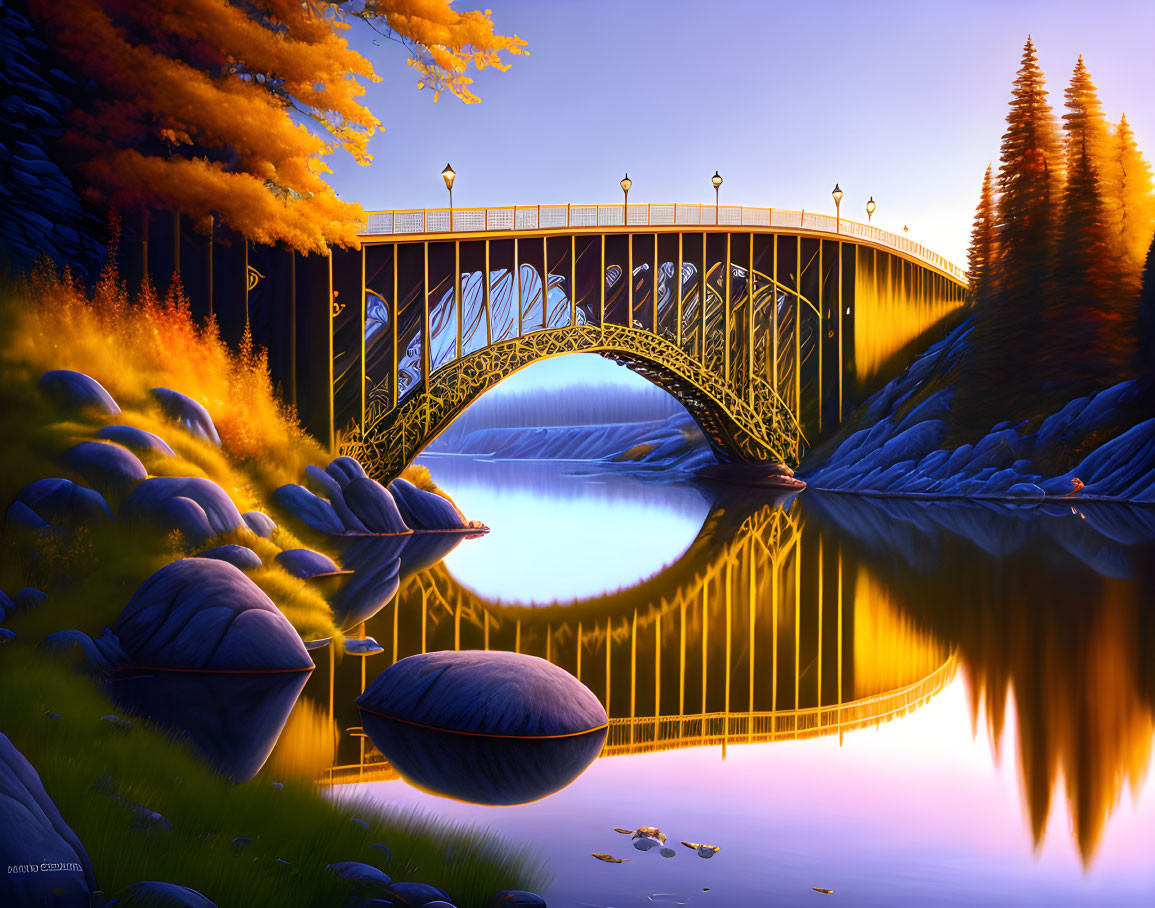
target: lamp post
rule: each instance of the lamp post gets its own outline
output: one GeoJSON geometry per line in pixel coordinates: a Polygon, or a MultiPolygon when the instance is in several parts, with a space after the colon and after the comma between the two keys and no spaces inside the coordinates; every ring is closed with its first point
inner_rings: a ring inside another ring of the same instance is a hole
{"type": "Polygon", "coordinates": [[[868,215],[868,223],[870,223],[874,211],[876,207],[876,205],[871,195],[866,206],[866,210],[868,215]]]}
{"type": "Polygon", "coordinates": [[[908,226],[904,225],[904,234],[907,234],[909,229],[908,226]]]}
{"type": "Polygon", "coordinates": [[[832,195],[836,205],[836,233],[840,235],[840,203],[844,194],[836,182],[832,195]]]}
{"type": "Polygon", "coordinates": [[[633,183],[628,176],[628,171],[620,182],[624,194],[623,211],[623,225],[628,225],[628,193],[633,183]]]}
{"type": "Polygon", "coordinates": [[[715,219],[716,226],[719,222],[719,197],[720,187],[723,182],[723,179],[717,170],[716,170],[710,181],[715,189],[716,199],[716,221],[715,219]]]}
{"type": "Polygon", "coordinates": [[[449,193],[449,205],[451,216],[451,227],[452,225],[452,213],[453,209],[452,192],[453,184],[456,175],[449,163],[441,173],[449,193]]]}

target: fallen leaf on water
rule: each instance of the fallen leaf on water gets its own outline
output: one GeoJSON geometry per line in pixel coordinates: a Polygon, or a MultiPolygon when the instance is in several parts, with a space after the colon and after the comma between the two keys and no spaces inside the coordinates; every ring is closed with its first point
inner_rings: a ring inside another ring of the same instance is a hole
{"type": "Polygon", "coordinates": [[[614,831],[620,834],[629,835],[633,835],[635,831],[626,829],[620,828],[615,827],[613,831],[614,831]]]}
{"type": "Polygon", "coordinates": [[[717,846],[683,841],[681,844],[697,851],[700,857],[705,858],[710,858],[721,849],[717,846]]]}
{"type": "Polygon", "coordinates": [[[627,862],[629,859],[616,858],[608,854],[592,853],[592,856],[599,860],[610,863],[619,863],[627,862]]]}
{"type": "Polygon", "coordinates": [[[827,894],[834,894],[834,890],[824,888],[812,887],[813,891],[820,893],[827,894]]]}

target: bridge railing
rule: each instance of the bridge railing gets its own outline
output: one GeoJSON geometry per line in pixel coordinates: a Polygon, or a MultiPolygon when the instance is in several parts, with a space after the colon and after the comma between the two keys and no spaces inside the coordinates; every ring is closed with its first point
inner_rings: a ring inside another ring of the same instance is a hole
{"type": "Polygon", "coordinates": [[[939,254],[908,238],[866,224],[825,215],[785,209],[686,203],[624,204],[507,206],[482,208],[422,209],[368,212],[368,225],[362,236],[567,229],[703,226],[757,227],[800,230],[866,241],[897,251],[937,269],[964,283],[968,280],[963,269],[939,254]]]}

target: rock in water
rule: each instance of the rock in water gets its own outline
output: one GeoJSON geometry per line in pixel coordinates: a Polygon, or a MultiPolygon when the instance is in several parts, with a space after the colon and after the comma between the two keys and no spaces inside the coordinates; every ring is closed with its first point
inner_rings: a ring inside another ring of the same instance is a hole
{"type": "Polygon", "coordinates": [[[165,882],[143,881],[131,885],[117,892],[115,898],[108,904],[108,908],[163,908],[217,908],[216,904],[197,891],[187,887],[165,882]]]}
{"type": "Polygon", "coordinates": [[[220,486],[207,478],[181,477],[154,477],[141,482],[124,501],[120,512],[121,518],[150,520],[164,529],[184,529],[182,523],[190,512],[187,507],[174,509],[169,503],[175,498],[184,498],[196,503],[203,510],[211,536],[219,536],[246,525],[234,503],[220,486]]]}
{"type": "Polygon", "coordinates": [[[355,881],[360,895],[370,898],[385,898],[389,896],[390,877],[374,866],[360,862],[342,862],[325,866],[326,870],[333,873],[341,879],[355,881]]]}
{"type": "Polygon", "coordinates": [[[54,527],[61,524],[85,524],[93,527],[113,518],[107,503],[99,493],[62,478],[40,479],[25,487],[16,497],[16,501],[32,512],[45,523],[54,527]]]}
{"type": "Polygon", "coordinates": [[[276,528],[274,521],[261,511],[250,511],[242,514],[242,518],[246,524],[255,534],[264,538],[271,538],[273,532],[276,528]]]}
{"type": "Polygon", "coordinates": [[[457,510],[448,500],[441,496],[421,489],[399,477],[387,487],[394,498],[403,522],[414,529],[435,530],[454,530],[464,528],[465,524],[457,510]]]}
{"type": "Polygon", "coordinates": [[[41,393],[59,407],[70,410],[88,410],[107,415],[118,415],[121,411],[115,401],[99,382],[83,373],[66,370],[56,370],[44,373],[37,384],[41,393]]]}
{"type": "Polygon", "coordinates": [[[596,757],[605,741],[607,717],[596,697],[570,674],[537,657],[508,653],[467,651],[425,654],[406,659],[385,670],[357,701],[366,733],[407,782],[421,789],[468,802],[492,805],[520,804],[540,799],[570,784],[596,757]]]}
{"type": "Polygon", "coordinates": [[[302,486],[294,484],[287,484],[275,490],[272,497],[275,503],[312,529],[331,535],[342,535],[347,531],[331,505],[328,501],[317,496],[302,486]]]}
{"type": "Polygon", "coordinates": [[[309,549],[291,549],[283,551],[276,556],[276,561],[292,574],[303,579],[340,572],[340,568],[326,555],[309,549]]]}
{"type": "Polygon", "coordinates": [[[404,521],[392,496],[387,489],[373,479],[359,478],[349,482],[343,491],[345,500],[353,514],[373,533],[382,534],[399,534],[413,532],[404,521]]]}
{"type": "Polygon", "coordinates": [[[125,425],[104,426],[97,434],[98,438],[105,439],[121,445],[138,454],[153,452],[167,456],[174,456],[175,452],[164,440],[152,433],[133,427],[125,425]]]}
{"type": "Polygon", "coordinates": [[[576,734],[604,727],[609,722],[605,711],[595,694],[569,673],[547,661],[534,656],[506,652],[462,651],[427,653],[406,657],[383,671],[356,702],[362,711],[448,731],[521,737],[547,737],[576,734]]]}
{"type": "Polygon", "coordinates": [[[147,471],[141,462],[132,452],[114,443],[98,442],[81,442],[68,450],[64,456],[64,464],[81,476],[92,486],[105,492],[117,495],[126,494],[139,483],[146,479],[147,471]]]}
{"type": "Polygon", "coordinates": [[[259,556],[250,548],[235,544],[228,544],[209,549],[199,553],[193,557],[214,559],[226,562],[244,571],[252,570],[261,566],[262,562],[259,556]]]}
{"type": "Polygon", "coordinates": [[[111,629],[134,665],[153,668],[220,672],[309,670],[315,667],[297,633],[268,597],[236,567],[223,561],[192,557],[169,564],[151,576],[138,590],[111,629]]]}
{"type": "Polygon", "coordinates": [[[4,735],[0,733],[0,862],[5,872],[0,873],[0,905],[16,905],[88,906],[92,904],[92,891],[96,886],[91,865],[82,845],[46,792],[36,771],[4,735]]]}
{"type": "Polygon", "coordinates": [[[165,388],[154,388],[149,391],[159,403],[166,416],[182,425],[192,435],[220,446],[221,441],[215,425],[207,411],[201,404],[178,392],[165,388]]]}

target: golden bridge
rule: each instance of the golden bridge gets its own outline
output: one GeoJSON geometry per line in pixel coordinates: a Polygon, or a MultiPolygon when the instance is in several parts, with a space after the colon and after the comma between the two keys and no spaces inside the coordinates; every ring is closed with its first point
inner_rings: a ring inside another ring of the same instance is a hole
{"type": "MultiPolygon", "coordinates": [[[[631,588],[586,601],[542,606],[505,605],[482,598],[458,583],[440,562],[405,581],[397,598],[362,628],[386,649],[369,668],[373,677],[388,664],[413,653],[453,649],[497,649],[534,654],[572,672],[603,701],[611,720],[603,757],[696,746],[721,746],[838,734],[885,721],[920,706],[952,680],[956,666],[953,651],[924,635],[889,605],[883,592],[855,570],[844,570],[841,552],[825,550],[820,539],[804,549],[797,511],[762,505],[752,510],[716,505],[695,541],[672,566],[631,588]]],[[[395,779],[394,770],[363,736],[352,703],[366,684],[366,659],[335,668],[329,655],[328,691],[306,689],[306,697],[328,703],[327,729],[344,729],[323,778],[337,782],[395,779]]],[[[325,656],[319,656],[317,686],[325,685],[325,656]]]]}
{"type": "Polygon", "coordinates": [[[572,352],[598,352],[644,375],[686,405],[723,461],[797,461],[806,445],[856,404],[886,360],[966,300],[967,278],[957,266],[904,236],[825,215],[779,209],[683,204],[555,205],[379,212],[370,214],[360,250],[335,250],[328,262],[328,398],[325,416],[331,446],[358,457],[383,477],[395,476],[474,399],[501,380],[534,362],[572,352]]]}

